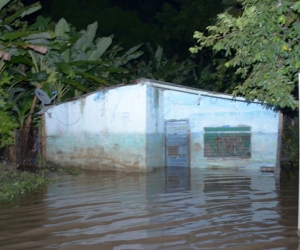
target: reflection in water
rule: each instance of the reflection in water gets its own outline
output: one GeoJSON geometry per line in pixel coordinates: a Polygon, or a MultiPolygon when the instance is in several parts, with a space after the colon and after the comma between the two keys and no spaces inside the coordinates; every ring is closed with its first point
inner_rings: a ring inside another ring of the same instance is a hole
{"type": "Polygon", "coordinates": [[[235,249],[298,249],[297,222],[297,196],[298,184],[296,179],[287,180],[282,178],[281,183],[276,187],[274,177],[270,174],[248,174],[241,172],[225,170],[221,171],[204,170],[196,169],[168,168],[145,174],[137,173],[131,174],[108,172],[87,172],[78,177],[66,176],[56,176],[56,182],[49,186],[46,194],[36,197],[31,200],[19,204],[0,206],[0,249],[136,249],[216,249],[220,248],[235,249]]]}
{"type": "Polygon", "coordinates": [[[189,191],[191,187],[190,180],[190,168],[186,167],[166,167],[165,170],[165,189],[167,193],[189,191]]]}

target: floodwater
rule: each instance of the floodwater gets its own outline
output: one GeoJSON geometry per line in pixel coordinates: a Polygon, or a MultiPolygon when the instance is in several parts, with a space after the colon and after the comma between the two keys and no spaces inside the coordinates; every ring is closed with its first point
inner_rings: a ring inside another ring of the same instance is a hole
{"type": "Polygon", "coordinates": [[[252,249],[298,249],[299,245],[297,229],[298,179],[294,177],[282,177],[278,184],[271,173],[266,174],[233,170],[210,170],[171,168],[147,173],[86,172],[78,176],[54,175],[55,182],[44,191],[16,204],[0,206],[0,250],[37,249],[113,249],[117,250],[156,249],[252,249]]]}

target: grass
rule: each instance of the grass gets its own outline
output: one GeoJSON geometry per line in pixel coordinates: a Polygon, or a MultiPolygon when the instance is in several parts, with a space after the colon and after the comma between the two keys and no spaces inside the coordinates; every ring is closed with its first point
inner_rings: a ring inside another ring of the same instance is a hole
{"type": "Polygon", "coordinates": [[[9,169],[2,165],[0,165],[0,203],[9,203],[15,201],[28,194],[41,190],[45,187],[50,183],[51,183],[51,179],[45,177],[44,173],[32,173],[24,171],[19,171],[15,169],[9,169]]]}
{"type": "Polygon", "coordinates": [[[8,203],[16,200],[26,195],[40,190],[44,188],[53,181],[48,178],[42,173],[32,173],[24,171],[20,171],[15,169],[8,169],[4,166],[0,164],[0,203],[8,203]]]}
{"type": "Polygon", "coordinates": [[[84,172],[80,169],[76,167],[66,167],[64,168],[56,168],[55,171],[59,173],[65,173],[71,175],[76,176],[84,172]]]}
{"type": "Polygon", "coordinates": [[[17,170],[17,168],[8,167],[0,164],[0,203],[9,203],[14,202],[20,199],[25,196],[41,190],[51,183],[52,179],[46,176],[46,173],[53,172],[63,174],[67,174],[71,175],[76,176],[82,173],[82,170],[74,167],[62,168],[51,168],[39,169],[38,172],[32,173],[33,172],[23,171],[17,170]]]}

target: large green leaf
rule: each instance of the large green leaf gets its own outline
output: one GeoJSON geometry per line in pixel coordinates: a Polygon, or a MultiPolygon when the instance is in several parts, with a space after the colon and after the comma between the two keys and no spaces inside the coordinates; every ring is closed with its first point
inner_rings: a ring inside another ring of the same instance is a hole
{"type": "Polygon", "coordinates": [[[166,68],[164,69],[168,71],[171,70],[172,67],[176,61],[178,57],[175,55],[173,58],[166,63],[164,68],[166,68]]]}
{"type": "Polygon", "coordinates": [[[49,24],[51,20],[51,18],[50,17],[46,18],[45,18],[42,16],[38,16],[35,23],[28,27],[27,30],[35,30],[44,31],[49,30],[49,24]]]}
{"type": "Polygon", "coordinates": [[[55,37],[55,33],[51,31],[47,31],[47,32],[36,33],[30,34],[30,35],[26,37],[22,37],[22,40],[27,40],[42,39],[53,39],[55,37]]]}
{"type": "Polygon", "coordinates": [[[68,33],[70,32],[70,28],[67,22],[64,18],[61,18],[58,22],[55,27],[55,35],[59,37],[68,37],[68,36],[67,32],[68,33]]]}
{"type": "Polygon", "coordinates": [[[26,90],[24,88],[20,88],[16,87],[18,88],[11,88],[6,91],[6,92],[9,96],[15,93],[19,92],[23,92],[26,90]]]}
{"type": "Polygon", "coordinates": [[[36,31],[18,31],[16,32],[10,32],[6,33],[0,37],[1,40],[14,40],[19,38],[26,39],[36,39],[40,38],[47,39],[51,39],[55,37],[54,33],[50,31],[48,32],[44,32],[40,33],[36,31]]]}
{"type": "Polygon", "coordinates": [[[76,50],[83,51],[83,47],[85,43],[86,43],[88,38],[85,30],[83,30],[79,32],[81,35],[81,36],[75,43],[73,47],[76,50]]]}
{"type": "Polygon", "coordinates": [[[143,43],[141,43],[133,47],[127,51],[125,53],[123,57],[125,57],[133,53],[138,50],[142,45],[143,47],[143,43]]]}
{"type": "Polygon", "coordinates": [[[9,2],[12,0],[0,0],[0,10],[9,2]]]}
{"type": "Polygon", "coordinates": [[[142,54],[143,56],[143,52],[141,51],[136,51],[136,52],[131,54],[127,56],[126,56],[125,60],[126,58],[126,62],[130,61],[131,60],[139,58],[142,54]]]}
{"type": "MultiPolygon", "coordinates": [[[[28,57],[22,56],[15,56],[13,57],[12,57],[10,61],[11,61],[12,64],[22,64],[32,67],[34,66],[33,62],[31,60],[30,61],[28,57]]],[[[26,74],[22,72],[21,74],[26,74]]],[[[15,69],[14,67],[13,69],[15,69]]]]}
{"type": "Polygon", "coordinates": [[[100,83],[100,84],[105,86],[109,86],[109,83],[107,81],[96,76],[85,72],[76,71],[75,74],[80,75],[88,79],[91,79],[98,83],[100,83]]]}
{"type": "Polygon", "coordinates": [[[69,64],[64,62],[59,62],[61,63],[55,63],[55,65],[59,68],[61,72],[67,75],[73,74],[73,71],[69,64]]]}
{"type": "Polygon", "coordinates": [[[62,82],[73,87],[78,90],[85,92],[89,92],[89,89],[80,83],[67,78],[66,78],[62,80],[62,82]]]}
{"type": "Polygon", "coordinates": [[[21,18],[27,15],[29,15],[39,10],[40,8],[41,10],[41,6],[38,2],[37,4],[33,5],[29,8],[25,8],[25,9],[20,16],[21,18]]]}
{"type": "Polygon", "coordinates": [[[163,48],[160,46],[159,45],[156,51],[155,50],[155,54],[154,57],[155,55],[156,65],[157,69],[159,69],[161,65],[162,58],[163,52],[163,48]]]}
{"type": "Polygon", "coordinates": [[[94,22],[93,24],[88,25],[87,31],[86,36],[87,34],[87,40],[85,44],[83,46],[83,51],[85,51],[89,48],[92,47],[94,39],[95,39],[96,32],[98,27],[98,22],[94,22]]]}
{"type": "Polygon", "coordinates": [[[74,46],[74,45],[77,41],[82,35],[83,34],[79,33],[71,37],[69,41],[64,43],[64,44],[61,45],[60,49],[60,53],[62,53],[66,50],[74,46]]]}
{"type": "Polygon", "coordinates": [[[87,60],[87,54],[85,52],[81,51],[72,51],[72,56],[70,61],[82,61],[87,60]]]}
{"type": "Polygon", "coordinates": [[[41,82],[47,79],[49,75],[50,74],[46,73],[46,71],[42,71],[32,74],[32,80],[34,81],[41,82]]]}
{"type": "Polygon", "coordinates": [[[103,37],[97,42],[96,49],[93,51],[89,51],[88,54],[88,60],[91,61],[95,61],[99,59],[101,57],[111,44],[112,43],[112,39],[109,37],[103,37]]]}
{"type": "MultiPolygon", "coordinates": [[[[14,101],[17,103],[22,100],[26,98],[31,96],[32,94],[31,93],[27,91],[28,92],[22,92],[18,95],[15,97],[14,96],[14,101]]],[[[30,98],[31,100],[33,99],[31,98],[30,98]]]]}
{"type": "Polygon", "coordinates": [[[14,14],[5,19],[4,23],[7,24],[8,24],[14,21],[16,18],[23,17],[26,15],[30,14],[40,9],[41,9],[41,4],[39,3],[35,3],[31,5],[26,7],[22,10],[18,11],[14,14]]]}
{"type": "Polygon", "coordinates": [[[61,55],[63,56],[64,60],[64,62],[69,63],[70,63],[71,59],[71,54],[70,49],[68,49],[64,51],[61,55]]]}
{"type": "Polygon", "coordinates": [[[30,44],[41,45],[49,45],[50,43],[50,41],[46,39],[40,38],[36,39],[34,39],[30,40],[30,44]]]}
{"type": "Polygon", "coordinates": [[[79,67],[86,65],[102,65],[108,63],[104,61],[89,61],[85,60],[83,61],[76,61],[70,62],[70,65],[73,65],[79,67]]]}

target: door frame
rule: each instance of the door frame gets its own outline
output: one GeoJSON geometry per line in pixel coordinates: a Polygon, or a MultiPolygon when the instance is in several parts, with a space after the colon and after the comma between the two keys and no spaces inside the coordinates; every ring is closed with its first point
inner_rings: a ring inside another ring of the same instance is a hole
{"type": "Polygon", "coordinates": [[[173,119],[165,120],[164,132],[165,136],[165,167],[167,167],[168,152],[167,147],[168,142],[167,131],[167,124],[168,122],[185,121],[187,122],[187,128],[188,126],[187,133],[187,168],[190,168],[190,157],[191,159],[190,152],[190,123],[188,118],[184,119],[173,119]]]}

